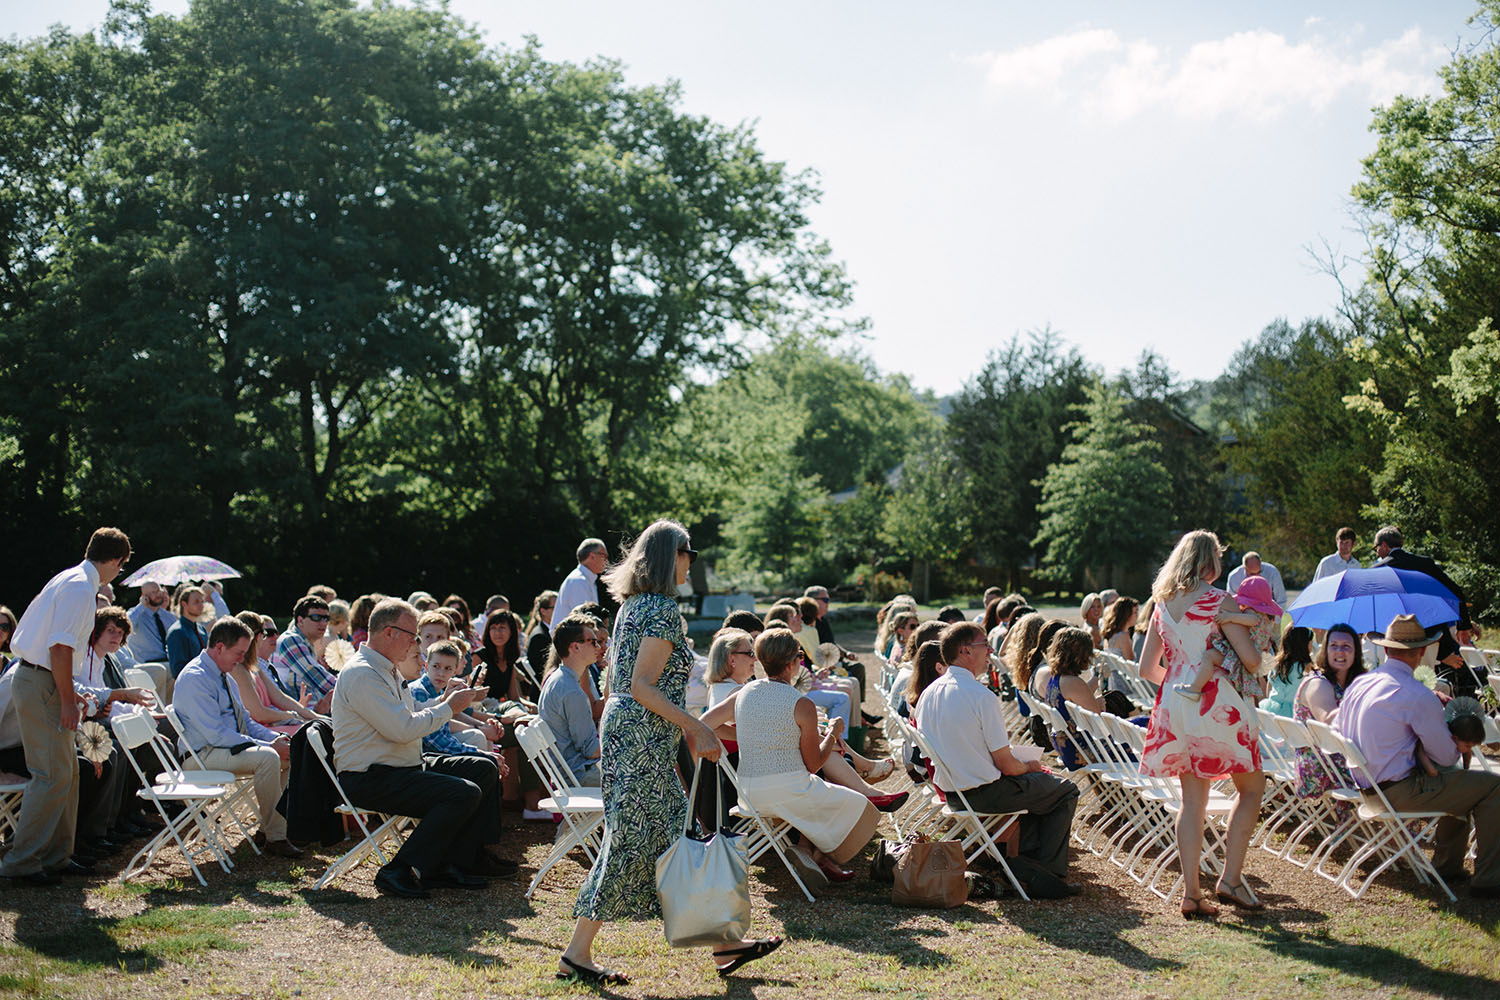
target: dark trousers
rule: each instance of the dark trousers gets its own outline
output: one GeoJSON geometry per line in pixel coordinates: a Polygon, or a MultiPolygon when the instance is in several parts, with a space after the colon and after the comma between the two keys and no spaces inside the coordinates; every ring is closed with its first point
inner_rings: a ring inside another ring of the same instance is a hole
{"type": "Polygon", "coordinates": [[[1472,885],[1477,888],[1500,887],[1500,775],[1479,771],[1440,772],[1436,777],[1420,774],[1404,779],[1384,791],[1388,800],[1399,811],[1440,811],[1449,814],[1439,821],[1435,833],[1433,864],[1444,877],[1462,872],[1469,844],[1470,816],[1474,821],[1477,843],[1476,858],[1472,885]]]}
{"type": "MultiPolygon", "coordinates": [[[[75,840],[80,836],[97,838],[105,836],[117,810],[117,800],[107,796],[118,796],[118,768],[129,768],[127,764],[112,753],[111,758],[103,764],[100,775],[96,777],[93,763],[82,757],[77,757],[77,812],[75,824],[75,840]]],[[[26,766],[23,747],[0,750],[0,770],[28,778],[32,775],[26,766]]]]}
{"type": "Polygon", "coordinates": [[[338,779],[355,805],[385,813],[410,816],[420,820],[392,862],[393,866],[414,868],[421,874],[434,875],[451,864],[465,870],[475,864],[481,845],[500,841],[500,801],[498,767],[490,757],[475,755],[451,756],[424,756],[426,768],[373,765],[364,772],[341,772],[338,779]]]}
{"type": "MultiPolygon", "coordinates": [[[[1007,776],[963,792],[967,802],[978,812],[1004,813],[1027,809],[1027,815],[1020,816],[1019,860],[1031,862],[1059,878],[1066,877],[1072,823],[1079,796],[1078,788],[1070,781],[1048,774],[1038,772],[1015,776],[1007,776]]],[[[1014,867],[1019,877],[1025,880],[1024,865],[1014,867]]]]}

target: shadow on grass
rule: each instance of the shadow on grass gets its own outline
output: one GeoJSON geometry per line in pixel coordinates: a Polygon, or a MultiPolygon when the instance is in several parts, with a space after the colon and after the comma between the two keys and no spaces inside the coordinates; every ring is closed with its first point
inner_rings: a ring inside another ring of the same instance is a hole
{"type": "Polygon", "coordinates": [[[1495,979],[1473,974],[1446,971],[1426,965],[1418,958],[1369,941],[1341,941],[1321,931],[1308,932],[1306,925],[1309,921],[1326,919],[1322,914],[1298,908],[1278,908],[1239,923],[1224,922],[1219,925],[1226,930],[1258,940],[1263,947],[1279,956],[1322,966],[1334,972],[1357,975],[1402,991],[1421,990],[1442,996],[1487,996],[1493,994],[1495,979]]]}
{"type": "Polygon", "coordinates": [[[1182,967],[1185,963],[1149,954],[1127,940],[1124,933],[1145,923],[1147,915],[1140,907],[1138,900],[1107,884],[1085,883],[1085,894],[1064,900],[1028,902],[1013,898],[1002,901],[1001,911],[1005,918],[1038,941],[1058,948],[1083,952],[1117,962],[1131,969],[1148,972],[1171,971],[1182,967]]]}

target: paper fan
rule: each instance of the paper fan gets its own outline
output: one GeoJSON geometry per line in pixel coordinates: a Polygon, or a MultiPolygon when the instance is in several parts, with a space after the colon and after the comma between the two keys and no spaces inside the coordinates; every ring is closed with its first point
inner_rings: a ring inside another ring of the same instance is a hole
{"type": "Polygon", "coordinates": [[[78,727],[76,734],[76,743],[79,754],[92,763],[101,764],[108,760],[112,750],[112,742],[104,726],[94,721],[83,721],[78,727]]]}

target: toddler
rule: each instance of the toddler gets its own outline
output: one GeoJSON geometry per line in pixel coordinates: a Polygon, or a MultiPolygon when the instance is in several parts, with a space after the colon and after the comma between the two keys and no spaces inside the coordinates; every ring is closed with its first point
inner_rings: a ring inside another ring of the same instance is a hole
{"type": "MultiPolygon", "coordinates": [[[[1263,577],[1253,576],[1243,580],[1233,598],[1242,610],[1239,614],[1221,612],[1216,619],[1217,625],[1238,624],[1249,630],[1251,642],[1260,654],[1263,667],[1269,665],[1276,648],[1276,627],[1283,612],[1272,596],[1270,585],[1263,577]]],[[[1178,693],[1191,700],[1198,700],[1216,668],[1223,670],[1236,690],[1254,703],[1264,694],[1263,686],[1258,676],[1245,666],[1231,644],[1220,631],[1215,631],[1211,640],[1212,650],[1204,658],[1191,682],[1177,687],[1178,693]]]]}
{"type": "Polygon", "coordinates": [[[1449,768],[1438,768],[1419,743],[1416,749],[1416,759],[1423,771],[1430,776],[1436,776],[1440,770],[1454,771],[1465,770],[1469,767],[1474,749],[1484,741],[1485,731],[1483,706],[1477,700],[1469,697],[1456,697],[1449,701],[1445,709],[1446,723],[1460,753],[1460,760],[1449,768]]]}

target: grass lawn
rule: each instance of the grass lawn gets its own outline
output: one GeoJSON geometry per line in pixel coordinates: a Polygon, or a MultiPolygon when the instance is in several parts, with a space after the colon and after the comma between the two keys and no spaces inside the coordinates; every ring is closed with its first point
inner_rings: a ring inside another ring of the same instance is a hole
{"type": "MultiPolygon", "coordinates": [[[[1447,907],[1407,875],[1388,873],[1360,900],[1261,851],[1250,852],[1249,881],[1269,907],[1265,914],[1240,916],[1227,908],[1217,924],[1190,923],[1108,864],[1076,852],[1074,877],[1087,885],[1083,896],[1056,902],[985,901],[938,912],[893,907],[887,889],[861,878],[844,886],[822,888],[809,905],[781,869],[753,868],[754,934],[789,937],[782,950],[723,981],[713,973],[705,951],[673,953],[654,920],[609,926],[598,940],[598,958],[631,974],[632,984],[605,992],[616,996],[760,998],[875,996],[961,1000],[1001,997],[1234,997],[1495,996],[1500,982],[1500,903],[1472,901],[1459,887],[1459,904],[1447,907]]],[[[50,890],[0,885],[0,997],[161,998],[370,997],[565,997],[591,992],[552,978],[583,869],[569,860],[552,871],[531,903],[520,896],[551,840],[550,825],[523,824],[507,814],[512,855],[525,860],[521,876],[476,892],[446,891],[426,901],[393,900],[375,894],[368,864],[321,893],[310,888],[337,850],[320,850],[297,863],[252,855],[241,846],[233,874],[206,868],[209,888],[198,887],[183,863],[160,865],[144,883],[72,879],[50,890]]]]}

